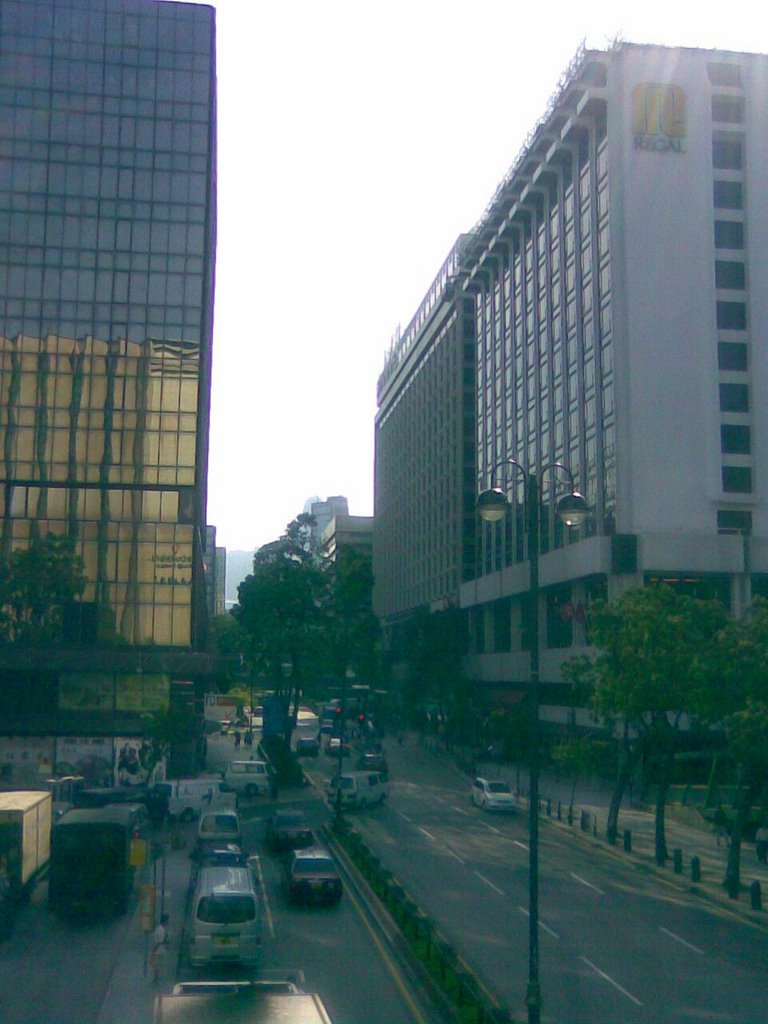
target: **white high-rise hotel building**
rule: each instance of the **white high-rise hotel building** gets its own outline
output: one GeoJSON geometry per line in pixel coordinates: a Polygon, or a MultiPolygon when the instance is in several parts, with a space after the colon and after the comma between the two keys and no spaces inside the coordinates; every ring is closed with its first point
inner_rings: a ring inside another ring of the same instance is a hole
{"type": "MultiPolygon", "coordinates": [[[[541,673],[545,703],[560,704],[560,662],[585,646],[588,601],[657,579],[672,580],[696,593],[722,597],[736,614],[768,586],[768,358],[768,131],[768,56],[620,43],[607,51],[582,51],[568,69],[551,103],[475,229],[462,239],[454,288],[474,301],[476,344],[476,476],[479,490],[489,486],[495,467],[511,457],[534,472],[556,461],[569,465],[593,512],[582,531],[564,534],[553,517],[556,475],[545,473],[541,564],[541,673]]],[[[530,664],[523,622],[528,586],[527,544],[520,511],[498,525],[478,527],[474,579],[464,578],[456,595],[471,624],[470,672],[489,692],[525,687],[530,664]]],[[[499,471],[495,481],[523,501],[517,478],[499,471]]]]}

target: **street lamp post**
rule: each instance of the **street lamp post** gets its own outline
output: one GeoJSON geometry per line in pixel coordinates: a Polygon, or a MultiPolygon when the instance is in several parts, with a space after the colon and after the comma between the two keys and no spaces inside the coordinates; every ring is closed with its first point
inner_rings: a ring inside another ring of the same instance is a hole
{"type": "Polygon", "coordinates": [[[485,522],[498,522],[505,517],[510,504],[502,489],[493,485],[498,469],[509,466],[522,476],[525,486],[525,508],[528,539],[529,585],[530,682],[529,686],[530,726],[529,865],[529,952],[526,1000],[529,1024],[539,1024],[541,1008],[539,969],[539,756],[540,649],[539,644],[539,579],[541,479],[548,470],[561,470],[569,478],[570,492],[558,501],[557,514],[567,526],[579,526],[589,512],[586,500],[575,490],[572,472],[563,464],[558,462],[544,466],[539,474],[528,470],[513,459],[506,459],[494,468],[491,479],[491,489],[480,493],[477,502],[478,513],[485,522]]]}

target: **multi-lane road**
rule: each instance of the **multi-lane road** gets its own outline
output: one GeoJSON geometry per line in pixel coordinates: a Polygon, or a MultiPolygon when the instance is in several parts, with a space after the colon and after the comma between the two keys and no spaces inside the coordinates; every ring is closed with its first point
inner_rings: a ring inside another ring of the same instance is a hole
{"type": "MultiPolygon", "coordinates": [[[[574,832],[545,822],[540,831],[540,951],[544,1022],[575,1024],[657,1024],[705,1021],[709,1024],[759,1024],[768,1018],[767,932],[669,887],[613,858],[603,856],[574,832]]],[[[386,807],[357,815],[356,825],[373,849],[491,991],[521,1019],[525,1019],[524,999],[528,967],[528,857],[526,813],[505,817],[492,816],[470,805],[468,780],[412,743],[401,750],[392,743],[389,752],[392,769],[391,796],[386,807]]]]}
{"type": "MultiPolygon", "coordinates": [[[[21,910],[12,939],[0,946],[0,1022],[11,1024],[151,1024],[154,991],[151,980],[143,974],[144,945],[135,897],[125,917],[64,922],[49,911],[44,883],[38,887],[30,904],[21,910]]],[[[297,907],[288,904],[283,891],[281,860],[268,852],[264,843],[265,820],[275,805],[264,798],[242,802],[244,846],[259,855],[262,880],[263,936],[262,970],[302,970],[309,989],[319,992],[335,1024],[424,1024],[433,1017],[381,937],[350,883],[338,907],[297,907]]],[[[182,894],[172,905],[171,930],[180,931],[183,901],[191,866],[188,854],[194,842],[195,823],[184,827],[185,849],[171,849],[169,834],[161,836],[168,851],[165,890],[182,894]]],[[[280,804],[292,803],[303,809],[311,823],[319,827],[328,822],[330,815],[319,791],[309,787],[280,795],[280,804]]],[[[217,738],[210,743],[211,762],[249,756],[247,751],[234,752],[231,739],[217,738]]],[[[178,966],[169,964],[165,990],[178,978],[187,977],[183,949],[178,966]]]]}
{"type": "MultiPolygon", "coordinates": [[[[540,945],[544,1024],[700,1024],[762,1024],[767,1018],[766,932],[599,852],[575,832],[544,821],[540,833],[540,945]]],[[[390,742],[391,796],[386,805],[354,816],[357,829],[486,986],[520,1020],[525,1019],[528,939],[528,853],[526,816],[493,817],[470,805],[468,782],[444,759],[434,758],[410,740],[401,748],[390,742]]],[[[263,840],[265,820],[273,805],[262,799],[243,806],[245,843],[260,856],[263,885],[265,969],[302,968],[309,986],[321,994],[336,1024],[419,1024],[435,1018],[419,999],[350,885],[338,907],[289,907],[282,890],[280,860],[267,852],[263,840]]],[[[128,958],[138,958],[135,906],[124,919],[79,923],[62,922],[49,913],[42,885],[30,905],[22,909],[13,940],[0,947],[0,1020],[5,1024],[99,1024],[111,1021],[104,1009],[128,958]]],[[[334,768],[324,757],[306,762],[316,786],[280,794],[280,801],[298,804],[318,828],[329,819],[319,788],[334,768]]],[[[137,959],[133,973],[136,999],[124,999],[120,1024],[149,1024],[151,999],[137,959]]],[[[210,754],[226,759],[235,755],[230,739],[213,741],[210,754]]],[[[186,851],[169,859],[183,873],[186,851]]]]}

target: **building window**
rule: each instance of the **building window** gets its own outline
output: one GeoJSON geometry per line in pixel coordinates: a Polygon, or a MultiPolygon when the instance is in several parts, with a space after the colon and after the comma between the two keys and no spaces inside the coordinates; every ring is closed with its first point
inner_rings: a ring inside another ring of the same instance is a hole
{"type": "Polygon", "coordinates": [[[729,454],[748,454],[750,451],[750,427],[743,425],[723,424],[721,427],[721,452],[729,454]]]}
{"type": "Polygon", "coordinates": [[[746,304],[742,302],[731,302],[719,301],[716,303],[717,315],[717,328],[725,330],[746,330],[746,304]]]}
{"type": "Polygon", "coordinates": [[[733,123],[742,123],[744,119],[744,102],[742,97],[729,95],[713,95],[711,103],[712,115],[713,121],[733,123]]]}
{"type": "Polygon", "coordinates": [[[743,187],[741,182],[733,181],[722,181],[716,180],[713,184],[713,200],[715,208],[732,209],[743,209],[743,187]]]}
{"type": "Polygon", "coordinates": [[[744,246],[744,226],[742,222],[738,221],[722,221],[716,220],[714,225],[715,235],[715,247],[723,249],[742,249],[744,246]]]}
{"type": "Polygon", "coordinates": [[[723,510],[717,512],[717,525],[718,533],[725,534],[742,533],[751,533],[752,525],[752,513],[749,511],[735,510],[723,510]]]}
{"type": "Polygon", "coordinates": [[[715,266],[716,280],[716,287],[724,289],[745,289],[745,266],[743,262],[722,260],[716,260],[715,266]]]}
{"type": "Polygon", "coordinates": [[[739,342],[718,342],[718,366],[720,370],[742,371],[746,371],[748,362],[747,348],[746,344],[739,342]]]}
{"type": "Polygon", "coordinates": [[[733,493],[750,493],[752,490],[752,473],[751,469],[747,467],[727,466],[722,466],[722,475],[723,491],[733,493]]]}
{"type": "Polygon", "coordinates": [[[717,169],[734,170],[738,170],[742,169],[743,163],[743,145],[741,141],[732,139],[715,139],[713,142],[713,167],[717,169]]]}
{"type": "Polygon", "coordinates": [[[741,70],[739,64],[718,62],[708,64],[707,67],[709,79],[713,85],[738,87],[741,86],[741,70]]]}
{"type": "Polygon", "coordinates": [[[721,411],[743,412],[747,412],[749,408],[749,403],[748,388],[746,384],[730,383],[723,383],[719,384],[720,406],[721,411]]]}

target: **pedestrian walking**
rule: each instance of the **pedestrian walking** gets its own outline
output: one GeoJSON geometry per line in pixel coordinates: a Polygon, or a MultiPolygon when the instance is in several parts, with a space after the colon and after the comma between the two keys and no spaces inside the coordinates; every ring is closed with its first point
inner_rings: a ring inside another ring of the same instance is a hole
{"type": "Polygon", "coordinates": [[[151,948],[149,958],[149,964],[153,982],[158,983],[164,978],[169,936],[169,915],[164,913],[161,917],[152,934],[151,948]]]}
{"type": "Polygon", "coordinates": [[[713,819],[714,829],[718,848],[721,844],[721,841],[724,841],[726,846],[730,845],[730,832],[728,820],[722,808],[718,807],[715,811],[713,819]]]}
{"type": "Polygon", "coordinates": [[[240,731],[236,729],[234,733],[234,745],[235,749],[239,749],[241,741],[241,735],[240,731]]]}
{"type": "Polygon", "coordinates": [[[756,849],[757,858],[759,862],[764,863],[768,862],[768,826],[766,822],[762,822],[755,835],[756,849]]]}

